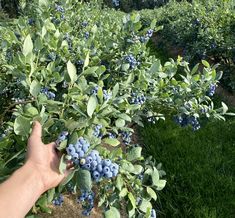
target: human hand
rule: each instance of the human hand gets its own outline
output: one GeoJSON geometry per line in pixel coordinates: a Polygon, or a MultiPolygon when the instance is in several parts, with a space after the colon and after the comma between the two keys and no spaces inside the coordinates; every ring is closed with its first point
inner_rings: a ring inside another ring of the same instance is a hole
{"type": "Polygon", "coordinates": [[[42,134],[42,127],[40,123],[36,121],[34,124],[31,135],[28,141],[28,145],[26,165],[30,167],[30,169],[35,171],[40,179],[42,183],[42,192],[44,192],[51,188],[55,187],[70,173],[69,168],[64,174],[60,174],[58,170],[59,169],[60,157],[57,151],[56,150],[56,144],[57,143],[53,142],[49,144],[45,144],[43,143],[41,138],[42,134]]]}

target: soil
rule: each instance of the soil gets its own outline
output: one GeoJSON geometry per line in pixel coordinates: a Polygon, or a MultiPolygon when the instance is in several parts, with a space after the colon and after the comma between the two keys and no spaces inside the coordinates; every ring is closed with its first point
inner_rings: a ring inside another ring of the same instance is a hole
{"type": "MultiPolygon", "coordinates": [[[[64,195],[64,202],[62,206],[54,206],[52,205],[48,207],[52,209],[52,214],[42,213],[38,214],[37,217],[42,218],[82,218],[86,217],[82,215],[82,211],[83,211],[81,204],[76,203],[76,196],[74,195],[64,195]]],[[[101,211],[96,211],[98,210],[93,209],[91,213],[91,216],[88,217],[93,218],[101,218],[103,217],[101,211]]]]}

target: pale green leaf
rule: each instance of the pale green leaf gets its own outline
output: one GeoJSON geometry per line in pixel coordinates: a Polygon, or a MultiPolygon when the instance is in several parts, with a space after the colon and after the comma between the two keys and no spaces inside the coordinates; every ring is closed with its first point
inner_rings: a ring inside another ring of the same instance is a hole
{"type": "Polygon", "coordinates": [[[33,52],[33,44],[30,34],[28,35],[27,36],[24,41],[23,48],[23,54],[25,57],[33,52]]]}

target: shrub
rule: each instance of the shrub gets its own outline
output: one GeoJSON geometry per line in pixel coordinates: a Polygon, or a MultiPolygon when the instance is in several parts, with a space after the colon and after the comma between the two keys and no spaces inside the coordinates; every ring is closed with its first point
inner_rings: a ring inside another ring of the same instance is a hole
{"type": "Polygon", "coordinates": [[[172,1],[163,7],[153,11],[145,10],[141,14],[147,26],[152,19],[157,19],[157,25],[163,25],[164,27],[162,31],[156,36],[158,40],[165,50],[169,45],[171,50],[177,47],[179,51],[189,62],[194,63],[202,59],[206,59],[211,63],[220,63],[221,65],[219,69],[225,71],[224,84],[231,89],[234,89],[234,58],[235,52],[234,43],[235,45],[234,37],[235,31],[234,33],[235,18],[234,7],[231,1],[221,1],[209,0],[211,1],[201,2],[195,1],[191,3],[185,1],[179,2],[172,1]]]}
{"type": "Polygon", "coordinates": [[[94,197],[99,202],[98,206],[104,210],[105,216],[120,216],[118,210],[124,207],[129,217],[155,217],[155,213],[151,202],[156,200],[158,191],[164,188],[166,182],[162,177],[165,173],[156,164],[154,160],[150,158],[144,159],[141,154],[141,147],[132,143],[131,136],[134,131],[133,124],[143,125],[142,120],[147,119],[152,122],[162,119],[166,116],[182,117],[191,119],[187,124],[197,130],[200,117],[223,119],[223,115],[227,113],[227,107],[223,103],[221,108],[215,109],[211,97],[221,75],[216,73],[216,66],[211,66],[203,60],[204,67],[200,73],[197,65],[191,71],[186,61],[179,57],[176,61],[172,59],[163,64],[157,59],[149,54],[146,44],[151,36],[153,29],[157,29],[154,19],[149,27],[143,27],[140,21],[140,15],[135,13],[126,15],[118,11],[107,9],[101,9],[96,3],[87,4],[67,0],[60,3],[54,1],[36,0],[29,6],[30,10],[13,22],[0,28],[1,38],[0,69],[1,101],[3,105],[0,116],[1,131],[0,152],[0,159],[1,165],[0,174],[5,178],[14,170],[21,165],[25,157],[25,147],[32,121],[38,120],[42,123],[44,132],[43,137],[45,142],[56,140],[58,149],[63,153],[59,169],[61,174],[65,168],[67,160],[71,160],[75,167],[74,171],[55,193],[54,189],[43,195],[37,204],[43,211],[48,211],[47,204],[55,198],[53,202],[60,206],[64,199],[59,195],[69,183],[69,189],[76,192],[81,189],[80,201],[89,205],[83,213],[88,216],[94,204],[94,197]],[[96,186],[100,191],[92,194],[96,186]]]}

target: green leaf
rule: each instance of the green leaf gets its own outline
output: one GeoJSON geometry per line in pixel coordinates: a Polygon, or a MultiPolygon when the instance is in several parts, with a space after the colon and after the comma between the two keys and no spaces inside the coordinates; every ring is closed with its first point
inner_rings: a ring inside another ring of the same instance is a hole
{"type": "Polygon", "coordinates": [[[124,72],[128,71],[129,67],[130,69],[130,64],[126,63],[124,64],[122,64],[122,71],[126,71],[124,72]]]}
{"type": "Polygon", "coordinates": [[[159,174],[158,170],[154,167],[153,171],[151,177],[152,175],[152,179],[153,185],[157,186],[159,179],[159,174]]]}
{"type": "Polygon", "coordinates": [[[209,68],[210,66],[210,65],[206,60],[202,60],[202,62],[204,66],[209,68]]]}
{"type": "Polygon", "coordinates": [[[118,83],[113,87],[112,96],[114,99],[117,95],[119,91],[119,83],[118,83]]]}
{"type": "Polygon", "coordinates": [[[128,194],[128,197],[134,209],[135,207],[136,209],[136,201],[132,193],[130,191],[128,194]]]}
{"type": "Polygon", "coordinates": [[[25,38],[25,40],[23,46],[23,54],[25,57],[33,52],[33,44],[30,34],[25,38]]]}
{"type": "Polygon", "coordinates": [[[121,198],[126,196],[128,192],[127,188],[123,188],[119,194],[119,198],[120,196],[121,198]]]}
{"type": "Polygon", "coordinates": [[[90,173],[88,170],[79,169],[77,173],[77,183],[78,187],[82,190],[90,191],[92,186],[91,174],[90,173]]]}
{"type": "Polygon", "coordinates": [[[30,94],[35,97],[37,97],[37,96],[39,93],[41,89],[41,86],[39,82],[35,80],[34,79],[30,86],[30,94]]]}
{"type": "Polygon", "coordinates": [[[141,157],[141,153],[142,149],[141,147],[136,147],[132,148],[128,153],[127,156],[127,160],[131,162],[131,161],[139,159],[141,157]]]}
{"type": "Polygon", "coordinates": [[[52,201],[54,198],[55,192],[55,188],[50,189],[47,193],[47,201],[48,203],[52,202],[52,201]]]}
{"type": "Polygon", "coordinates": [[[118,175],[116,181],[116,186],[119,191],[121,191],[124,184],[124,182],[121,175],[118,175]]]}
{"type": "Polygon", "coordinates": [[[97,104],[97,98],[93,95],[91,96],[90,97],[88,101],[87,108],[87,113],[89,117],[93,117],[92,116],[96,108],[97,104]]]}
{"type": "Polygon", "coordinates": [[[157,189],[158,191],[162,190],[165,186],[166,184],[166,180],[160,180],[156,183],[157,189]]]}
{"type": "Polygon", "coordinates": [[[78,169],[74,170],[64,179],[60,185],[60,186],[64,186],[73,178],[75,173],[77,170],[78,169]]]}
{"type": "Polygon", "coordinates": [[[147,188],[147,192],[151,198],[152,198],[156,201],[157,200],[157,196],[155,192],[152,188],[148,187],[147,188]]]}
{"type": "Polygon", "coordinates": [[[227,105],[223,102],[221,102],[223,111],[222,113],[225,114],[228,110],[228,109],[227,105]]]}
{"type": "Polygon", "coordinates": [[[142,199],[141,206],[140,204],[139,208],[142,212],[146,213],[148,208],[152,208],[152,206],[150,202],[145,199],[142,199]]]}
{"type": "Polygon", "coordinates": [[[134,73],[130,73],[125,83],[127,85],[133,82],[134,80],[134,73]]]}
{"type": "Polygon", "coordinates": [[[59,151],[60,149],[60,151],[65,149],[67,145],[67,140],[65,140],[61,142],[57,148],[59,151]]]}
{"type": "Polygon", "coordinates": [[[135,172],[135,168],[133,164],[129,162],[124,162],[124,164],[123,162],[121,166],[123,170],[131,173],[135,172]]]}
{"type": "Polygon", "coordinates": [[[88,50],[88,52],[85,59],[83,69],[89,65],[90,52],[88,50]]]}
{"type": "Polygon", "coordinates": [[[136,169],[132,172],[136,175],[137,175],[141,173],[142,173],[143,169],[144,168],[140,165],[134,165],[134,169],[136,169]]]}
{"type": "Polygon", "coordinates": [[[154,18],[151,22],[150,27],[152,29],[154,29],[156,25],[157,20],[155,19],[154,18]]]}
{"type": "Polygon", "coordinates": [[[79,122],[78,122],[74,120],[67,120],[65,124],[65,127],[69,130],[71,131],[69,132],[73,132],[75,129],[80,127],[80,126],[79,122]]]}
{"type": "Polygon", "coordinates": [[[131,122],[131,117],[126,114],[122,113],[124,114],[117,114],[117,117],[121,118],[129,122],[131,122]]]}
{"type": "Polygon", "coordinates": [[[72,83],[76,82],[77,78],[77,71],[75,65],[70,62],[72,61],[68,61],[67,65],[67,69],[71,82],[72,83]]]}
{"type": "Polygon", "coordinates": [[[48,1],[46,0],[39,0],[39,6],[40,8],[45,7],[49,6],[48,5],[48,1]]]}
{"type": "Polygon", "coordinates": [[[158,61],[154,62],[149,71],[150,75],[151,74],[162,71],[162,68],[160,60],[156,60],[158,61]]]}
{"type": "Polygon", "coordinates": [[[106,211],[104,215],[105,215],[105,218],[120,218],[120,214],[117,208],[113,207],[109,207],[111,208],[107,211],[106,211]]]}
{"type": "Polygon", "coordinates": [[[216,76],[216,80],[220,80],[222,78],[223,74],[223,73],[224,72],[220,71],[218,72],[217,72],[216,76]]]}
{"type": "Polygon", "coordinates": [[[39,114],[38,110],[34,107],[32,106],[27,106],[27,108],[26,106],[24,110],[28,117],[29,116],[33,117],[39,114]]]}
{"type": "Polygon", "coordinates": [[[60,160],[60,163],[59,168],[60,174],[64,174],[66,169],[67,169],[67,164],[65,158],[65,154],[63,154],[60,160]]]}
{"type": "Polygon", "coordinates": [[[93,75],[97,77],[98,76],[94,73],[98,70],[98,67],[96,66],[92,67],[90,67],[86,69],[83,73],[83,75],[93,75]]]}
{"type": "Polygon", "coordinates": [[[104,143],[108,144],[115,147],[116,145],[117,147],[120,143],[118,139],[112,138],[105,138],[104,141],[104,143]]]}
{"type": "Polygon", "coordinates": [[[192,75],[194,75],[198,70],[200,64],[199,63],[195,65],[191,72],[192,75]]]}
{"type": "Polygon", "coordinates": [[[125,120],[119,118],[119,120],[118,118],[115,122],[116,127],[119,127],[120,128],[125,126],[125,120]]]}
{"type": "Polygon", "coordinates": [[[31,125],[30,122],[30,120],[22,116],[18,116],[15,120],[14,125],[14,131],[16,135],[27,136],[29,134],[31,125]]]}

